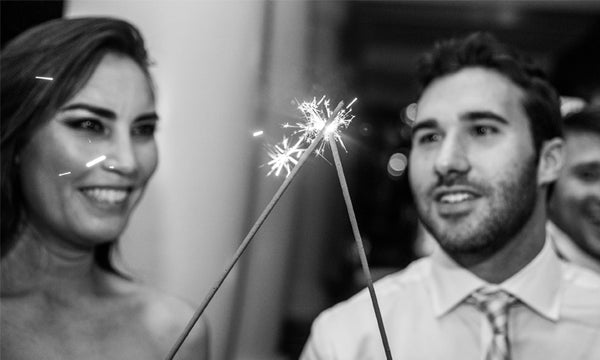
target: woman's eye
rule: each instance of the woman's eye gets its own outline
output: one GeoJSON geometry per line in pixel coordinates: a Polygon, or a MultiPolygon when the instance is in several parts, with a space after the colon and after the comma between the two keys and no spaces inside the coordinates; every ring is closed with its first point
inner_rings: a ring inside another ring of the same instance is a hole
{"type": "Polygon", "coordinates": [[[101,121],[94,119],[80,119],[68,121],[68,125],[72,128],[78,130],[87,131],[100,134],[106,132],[106,128],[101,121]]]}
{"type": "Polygon", "coordinates": [[[153,124],[144,124],[136,125],[132,130],[132,135],[135,136],[148,137],[152,137],[154,134],[156,130],[156,124],[152,123],[153,124]]]}

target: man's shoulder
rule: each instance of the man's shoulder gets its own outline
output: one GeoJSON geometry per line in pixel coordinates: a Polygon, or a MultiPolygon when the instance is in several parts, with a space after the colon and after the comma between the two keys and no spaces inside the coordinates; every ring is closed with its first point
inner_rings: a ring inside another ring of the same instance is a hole
{"type": "Polygon", "coordinates": [[[600,274],[588,269],[572,263],[561,263],[563,278],[562,290],[563,292],[561,310],[561,317],[566,320],[572,320],[578,323],[586,324],[595,328],[600,328],[600,274]]]}
{"type": "Polygon", "coordinates": [[[596,292],[600,291],[600,274],[592,270],[577,264],[570,262],[561,261],[561,268],[564,281],[569,288],[578,289],[584,291],[596,292]]]}
{"type": "MultiPolygon", "coordinates": [[[[410,306],[411,303],[417,303],[422,301],[424,293],[427,291],[426,286],[427,280],[430,275],[431,259],[426,257],[415,261],[404,269],[393,273],[386,276],[374,283],[374,289],[383,314],[392,307],[403,307],[410,306]]],[[[369,317],[372,316],[372,301],[370,296],[369,289],[365,288],[350,298],[335,305],[321,313],[320,318],[346,318],[348,314],[353,314],[352,318],[355,319],[362,314],[369,317]]]]}
{"type": "Polygon", "coordinates": [[[576,264],[568,262],[561,262],[563,286],[567,294],[577,294],[585,298],[592,297],[596,304],[600,301],[600,274],[589,269],[576,264]]]}

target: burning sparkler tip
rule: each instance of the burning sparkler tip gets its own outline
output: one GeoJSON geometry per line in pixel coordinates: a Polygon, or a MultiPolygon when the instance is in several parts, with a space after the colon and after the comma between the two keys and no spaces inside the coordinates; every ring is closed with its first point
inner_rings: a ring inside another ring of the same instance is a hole
{"type": "Polygon", "coordinates": [[[294,130],[290,137],[284,136],[283,141],[277,145],[272,146],[268,154],[271,159],[267,164],[272,167],[267,175],[275,174],[277,176],[284,171],[289,175],[293,167],[297,162],[301,154],[306,149],[301,146],[312,143],[323,131],[324,135],[314,152],[316,156],[324,157],[324,149],[329,142],[325,139],[329,136],[333,136],[334,140],[339,143],[345,149],[341,136],[341,131],[348,127],[354,116],[349,114],[351,110],[348,110],[353,103],[358,99],[354,99],[343,109],[344,102],[340,102],[333,113],[329,107],[330,101],[325,94],[318,99],[315,96],[311,101],[299,102],[298,100],[292,101],[298,104],[298,108],[302,114],[302,120],[294,124],[286,123],[281,126],[284,128],[293,128],[294,130]],[[296,141],[292,146],[291,136],[295,137],[296,141]]]}

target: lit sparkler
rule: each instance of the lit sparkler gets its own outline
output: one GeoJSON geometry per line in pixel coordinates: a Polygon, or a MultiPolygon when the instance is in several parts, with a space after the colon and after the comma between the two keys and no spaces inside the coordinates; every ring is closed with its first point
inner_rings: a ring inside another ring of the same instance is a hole
{"type": "Polygon", "coordinates": [[[332,133],[328,139],[330,145],[335,165],[350,221],[358,252],[362,268],[367,284],[368,289],[377,323],[385,354],[387,360],[392,360],[391,352],[384,325],[381,313],[369,267],[366,254],[360,233],[356,216],[353,207],[348,187],[343,170],[341,159],[332,133]]]}
{"type": "Polygon", "coordinates": [[[327,139],[332,136],[335,140],[346,151],[341,135],[341,131],[347,128],[354,118],[351,114],[351,106],[358,98],[353,99],[348,105],[337,112],[333,119],[328,123],[327,119],[331,117],[332,113],[329,106],[330,102],[325,95],[318,100],[314,98],[310,101],[306,101],[299,104],[298,108],[302,113],[302,120],[294,124],[287,123],[282,126],[285,128],[295,129],[290,136],[298,138],[294,146],[290,147],[290,138],[284,137],[283,142],[278,145],[272,146],[272,151],[268,153],[271,159],[267,164],[271,166],[271,169],[267,175],[275,174],[277,177],[281,173],[281,169],[286,169],[286,176],[289,176],[291,167],[296,164],[298,156],[304,149],[301,148],[302,145],[312,143],[317,135],[325,127],[323,139],[319,143],[315,151],[317,156],[322,156],[325,147],[328,143],[327,139]]]}
{"type": "Polygon", "coordinates": [[[330,145],[357,246],[361,262],[366,279],[387,360],[392,359],[390,350],[366,257],[344,174],[337,146],[338,141],[345,151],[340,132],[349,125],[353,117],[348,115],[351,111],[350,107],[356,100],[355,98],[349,105],[342,109],[343,103],[339,104],[332,113],[329,109],[329,102],[324,95],[319,101],[304,102],[298,106],[303,113],[305,121],[292,125],[284,125],[284,127],[296,128],[293,134],[299,137],[292,146],[289,138],[284,136],[283,141],[278,145],[273,146],[269,152],[271,169],[268,174],[274,173],[278,175],[285,169],[287,173],[286,178],[238,248],[232,260],[204,300],[167,356],[167,360],[172,360],[183,342],[214,296],[233,267],[239,259],[282,195],[312,152],[315,151],[321,157],[325,144],[330,145]],[[300,148],[305,142],[309,144],[306,149],[300,148]]]}
{"type": "MultiPolygon", "coordinates": [[[[216,282],[204,299],[167,355],[166,360],[173,360],[176,354],[187,337],[205,310],[224,281],[254,237],[273,209],[274,207],[293,180],[310,155],[324,137],[324,129],[322,129],[315,137],[308,147],[302,153],[297,161],[297,164],[291,168],[291,173],[287,176],[269,202],[263,210],[246,236],[238,247],[232,259],[227,265],[221,276],[216,282]]],[[[344,102],[340,102],[329,118],[328,123],[333,121],[342,108],[344,102]]]]}
{"type": "Polygon", "coordinates": [[[291,172],[292,167],[296,165],[300,156],[305,149],[299,148],[302,144],[302,139],[299,139],[295,144],[290,146],[288,138],[284,136],[282,143],[272,146],[268,154],[271,159],[267,164],[272,167],[267,176],[275,172],[275,176],[279,176],[282,170],[285,169],[287,178],[291,172]]]}

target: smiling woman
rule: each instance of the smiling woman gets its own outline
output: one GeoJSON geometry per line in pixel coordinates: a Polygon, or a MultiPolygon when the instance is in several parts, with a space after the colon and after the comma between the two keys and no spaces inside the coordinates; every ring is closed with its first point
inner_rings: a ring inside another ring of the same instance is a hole
{"type": "MultiPolygon", "coordinates": [[[[142,38],[136,28],[124,21],[106,18],[81,18],[47,22],[25,33],[6,46],[1,57],[2,138],[1,142],[2,194],[1,322],[2,340],[1,356],[13,359],[45,358],[50,359],[163,358],[194,311],[191,307],[179,300],[132,281],[115,267],[111,260],[111,251],[133,212],[157,166],[158,156],[154,133],[158,119],[146,52],[142,38]]],[[[180,353],[184,356],[203,359],[208,357],[206,324],[201,324],[180,353]]]]}

